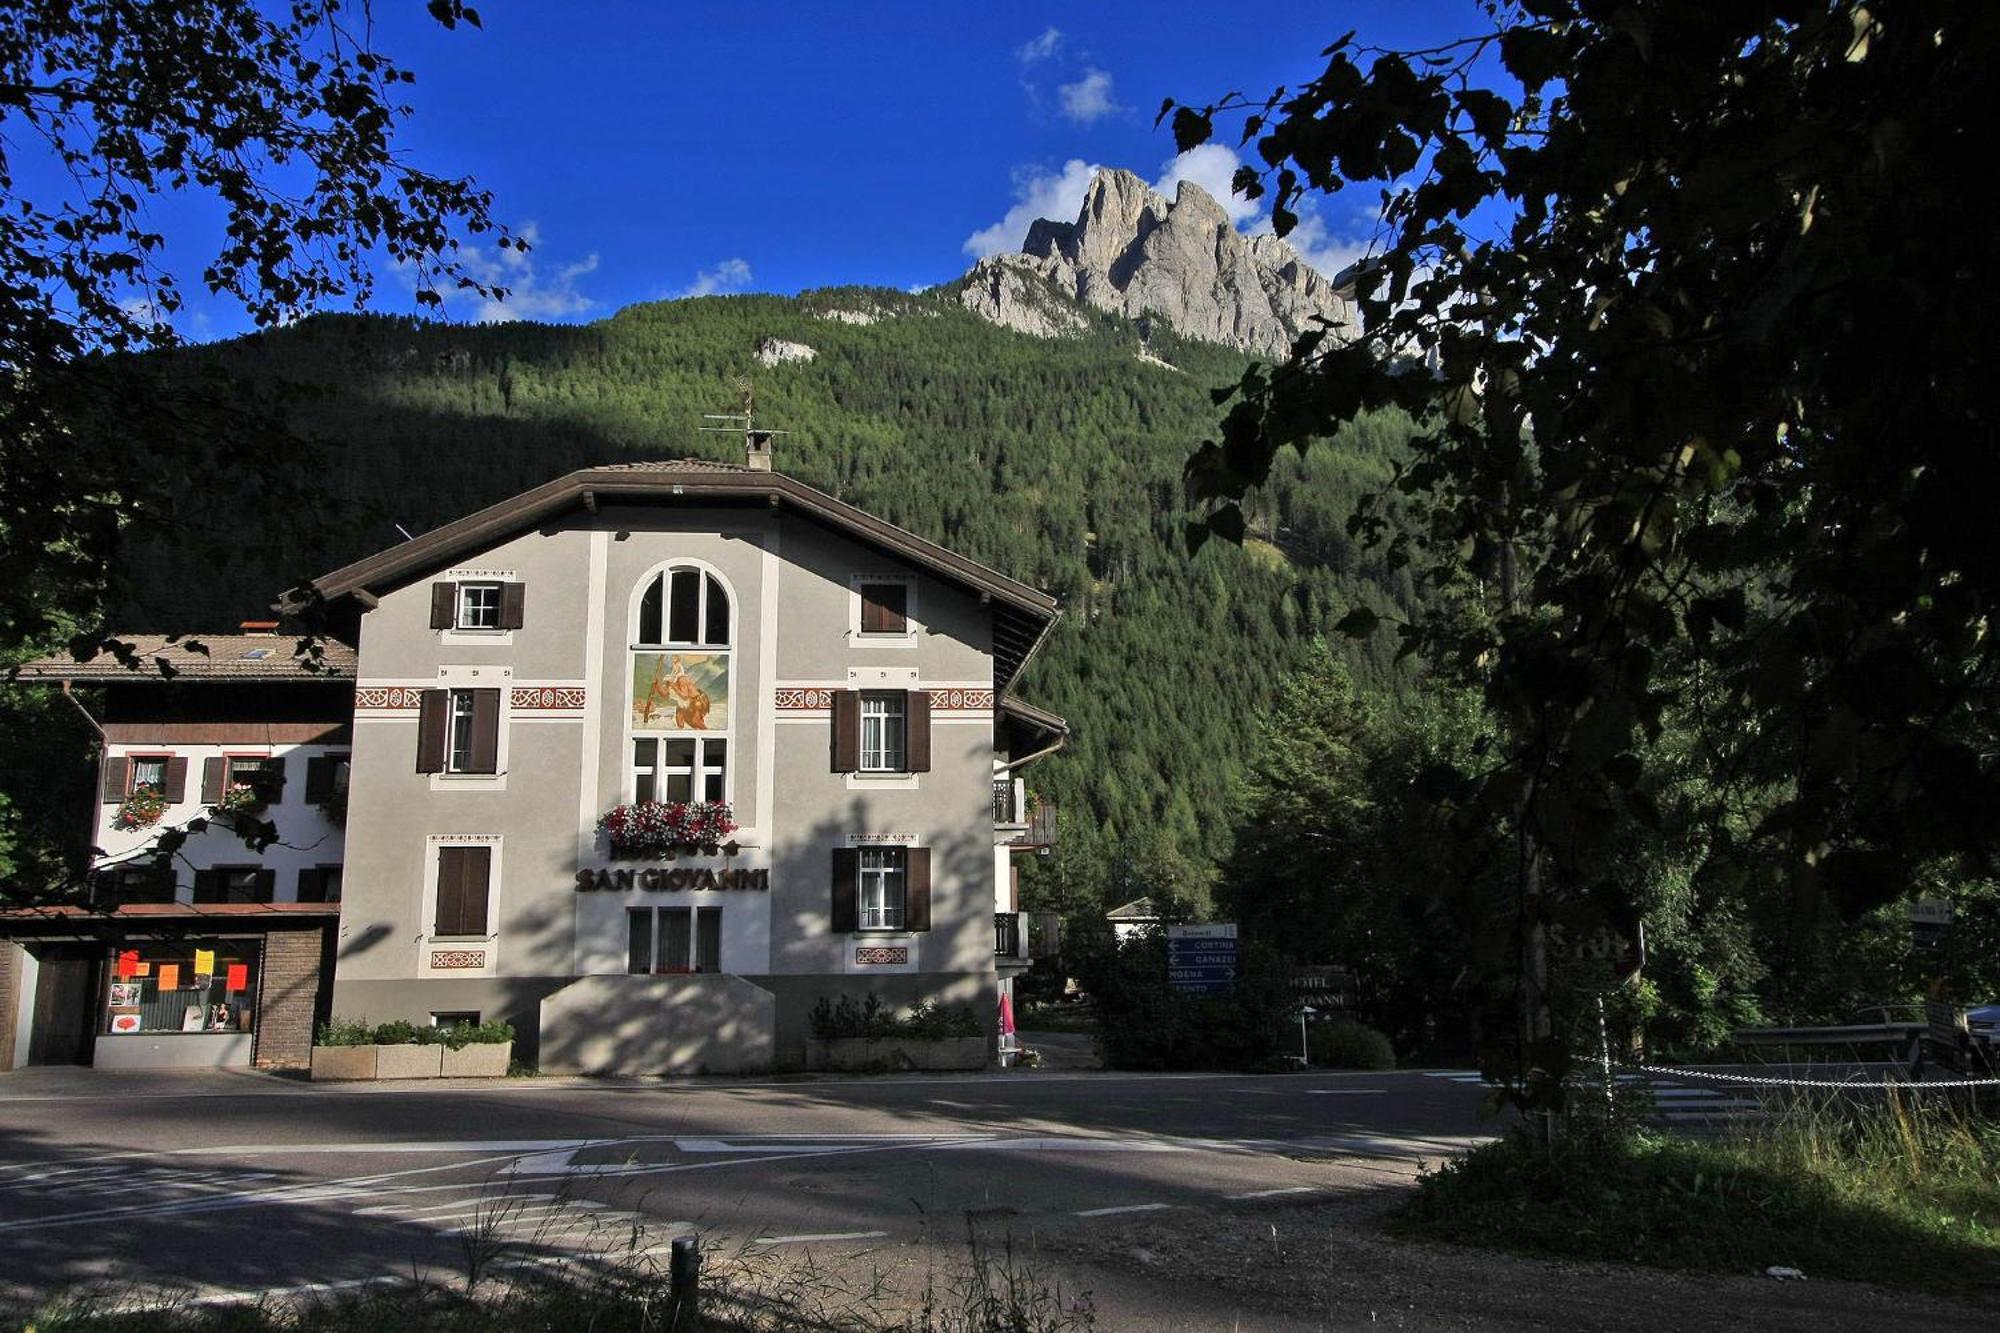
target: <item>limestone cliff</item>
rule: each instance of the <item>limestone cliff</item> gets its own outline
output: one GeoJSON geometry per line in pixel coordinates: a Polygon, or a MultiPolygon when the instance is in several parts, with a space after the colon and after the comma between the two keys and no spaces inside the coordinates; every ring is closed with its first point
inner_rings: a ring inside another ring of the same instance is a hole
{"type": "Polygon", "coordinates": [[[1286,357],[1294,339],[1320,316],[1352,325],[1356,317],[1346,296],[1275,236],[1245,236],[1234,227],[1221,205],[1198,185],[1184,180],[1171,203],[1130,172],[1110,169],[1093,177],[1076,221],[1036,220],[1020,253],[981,259],[955,287],[961,303],[992,322],[1040,336],[1057,336],[1081,327],[1085,321],[1068,301],[1129,317],[1152,316],[1184,336],[1229,344],[1272,358],[1286,357]]]}

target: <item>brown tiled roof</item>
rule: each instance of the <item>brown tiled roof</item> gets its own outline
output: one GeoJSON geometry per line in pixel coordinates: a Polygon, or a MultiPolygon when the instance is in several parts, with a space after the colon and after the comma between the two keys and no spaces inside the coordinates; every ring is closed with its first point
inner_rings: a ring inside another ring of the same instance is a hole
{"type": "Polygon", "coordinates": [[[320,640],[316,658],[302,648],[302,641],[294,637],[265,634],[228,633],[172,635],[111,635],[111,641],[128,645],[137,662],[129,665],[118,652],[105,647],[83,662],[65,653],[24,662],[17,670],[23,680],[130,681],[162,680],[296,682],[352,680],[356,674],[356,653],[351,647],[331,640],[320,640]]]}
{"type": "Polygon", "coordinates": [[[615,503],[767,503],[775,509],[786,508],[900,557],[979,595],[994,608],[995,685],[1003,691],[1042,645],[1060,612],[1053,597],[779,472],[703,460],[681,459],[614,464],[575,471],[313,580],[310,589],[296,589],[286,597],[294,605],[310,601],[314,593],[330,601],[354,595],[366,603],[380,592],[446,567],[466,553],[482,550],[573,506],[615,503]]]}
{"type": "Polygon", "coordinates": [[[310,916],[338,916],[340,903],[285,903],[188,904],[178,903],[125,904],[109,909],[98,909],[72,904],[58,904],[0,909],[0,922],[71,921],[98,919],[136,920],[195,918],[256,918],[310,916]]]}

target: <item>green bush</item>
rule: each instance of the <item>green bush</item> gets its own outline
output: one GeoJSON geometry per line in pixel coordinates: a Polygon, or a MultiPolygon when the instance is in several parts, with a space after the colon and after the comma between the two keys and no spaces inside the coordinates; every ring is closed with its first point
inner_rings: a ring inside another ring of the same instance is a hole
{"type": "Polygon", "coordinates": [[[1386,1070],[1396,1068],[1396,1059],[1388,1037],[1376,1029],[1349,1018],[1308,1023],[1307,1044],[1310,1065],[1315,1067],[1333,1069],[1386,1070]]]}
{"type": "Polygon", "coordinates": [[[983,1030],[976,1014],[968,1004],[944,1005],[933,1002],[921,1002],[902,1018],[872,992],[858,1001],[845,994],[834,1001],[822,996],[810,1014],[810,1029],[816,1040],[910,1038],[918,1041],[980,1036],[983,1030]]]}
{"type": "Polygon", "coordinates": [[[1119,944],[1107,925],[1073,931],[1066,944],[1066,959],[1094,1005],[1099,1021],[1096,1042],[1107,1066],[1120,1069],[1155,1070],[1231,1069],[1253,1071],[1285,1067],[1285,1057],[1298,1054],[1295,1005],[1284,966],[1272,951],[1250,940],[1239,943],[1238,975],[1233,991],[1223,996],[1179,992],[1168,985],[1165,936],[1156,930],[1119,944]]]}
{"type": "Polygon", "coordinates": [[[377,1025],[373,1031],[372,1044],[383,1045],[415,1044],[419,1039],[418,1028],[407,1020],[397,1019],[377,1025]]]}
{"type": "Polygon", "coordinates": [[[322,1046],[357,1046],[373,1044],[373,1029],[364,1022],[352,1020],[333,1020],[321,1025],[314,1044],[322,1046]]]}

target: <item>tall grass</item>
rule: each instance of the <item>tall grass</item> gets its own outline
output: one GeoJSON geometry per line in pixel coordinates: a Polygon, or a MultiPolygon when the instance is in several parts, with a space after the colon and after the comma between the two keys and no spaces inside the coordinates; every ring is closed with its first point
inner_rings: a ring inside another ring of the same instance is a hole
{"type": "Polygon", "coordinates": [[[2000,1291],[2000,1125],[1938,1095],[1887,1093],[1860,1100],[1823,1096],[1788,1100],[1716,1141],[1696,1141],[1652,1132],[1617,1114],[1578,1123],[1554,1149],[1541,1149],[1520,1135],[1486,1145],[1425,1175],[1394,1225],[1406,1235],[1517,1250],[1712,1271],[1761,1272],[1772,1265],[1799,1268],[1812,1277],[1856,1279],[1961,1294],[2000,1291]]]}

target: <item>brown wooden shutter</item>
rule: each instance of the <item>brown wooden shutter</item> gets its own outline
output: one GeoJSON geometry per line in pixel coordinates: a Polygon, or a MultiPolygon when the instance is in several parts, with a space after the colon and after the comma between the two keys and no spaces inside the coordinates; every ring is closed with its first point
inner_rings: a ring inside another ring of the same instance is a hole
{"type": "Polygon", "coordinates": [[[177,804],[185,801],[188,770],[188,760],[184,757],[170,756],[166,764],[165,799],[171,804],[177,804]]]}
{"type": "Polygon", "coordinates": [[[193,899],[194,903],[212,903],[221,901],[223,896],[223,872],[213,869],[197,869],[194,874],[193,899]]]}
{"type": "Polygon", "coordinates": [[[1010,856],[1008,908],[1009,912],[1020,912],[1020,865],[1013,864],[1010,856]]]}
{"type": "Polygon", "coordinates": [[[120,803],[126,798],[129,781],[130,761],[123,757],[105,757],[102,766],[102,802],[107,803],[120,803]]]}
{"type": "Polygon", "coordinates": [[[497,773],[497,755],[500,720],[500,689],[476,689],[471,692],[473,699],[473,730],[467,771],[477,773],[497,773]]]}
{"type": "Polygon", "coordinates": [[[519,582],[506,582],[501,585],[501,602],[499,612],[498,627],[503,630],[521,629],[524,624],[524,599],[525,585],[519,582]]]}
{"type": "Polygon", "coordinates": [[[473,846],[460,849],[465,853],[460,909],[461,913],[461,934],[484,935],[488,930],[488,909],[491,850],[490,846],[473,846]]]}
{"type": "Polygon", "coordinates": [[[860,729],[859,724],[859,693],[852,690],[842,690],[833,692],[832,725],[832,771],[848,773],[859,770],[860,729]]]}
{"type": "Polygon", "coordinates": [[[858,850],[851,847],[841,847],[832,849],[831,904],[831,930],[837,934],[852,933],[858,929],[858,850]]]}
{"type": "Polygon", "coordinates": [[[325,902],[323,871],[316,867],[303,867],[298,872],[296,895],[296,901],[303,903],[325,902]]]}
{"type": "Polygon", "coordinates": [[[448,582],[431,584],[431,607],[430,624],[433,629],[448,629],[454,627],[456,616],[457,584],[448,582]]]}
{"type": "Polygon", "coordinates": [[[307,758],[304,796],[307,803],[316,804],[329,799],[333,793],[333,780],[337,757],[332,755],[318,755],[307,758]]]}
{"type": "Polygon", "coordinates": [[[281,801],[286,782],[287,763],[283,758],[274,757],[264,759],[260,766],[260,776],[261,790],[269,802],[274,803],[281,801]]]}
{"type": "Polygon", "coordinates": [[[930,849],[925,847],[912,847],[907,849],[905,929],[912,931],[928,931],[931,927],[931,882],[930,849]]]}
{"type": "Polygon", "coordinates": [[[254,902],[267,904],[275,901],[275,892],[276,870],[268,868],[257,871],[256,894],[254,902]]]}
{"type": "Polygon", "coordinates": [[[420,696],[416,771],[420,773],[435,773],[443,771],[447,737],[450,692],[445,690],[423,690],[420,696]]]}
{"type": "Polygon", "coordinates": [[[931,724],[929,691],[921,689],[913,689],[906,692],[906,750],[905,771],[909,773],[922,773],[931,771],[931,724]]]}
{"type": "Polygon", "coordinates": [[[200,798],[203,804],[212,805],[221,800],[227,771],[227,760],[222,757],[208,757],[204,761],[200,798]]]}
{"type": "Polygon", "coordinates": [[[462,859],[466,848],[449,846],[438,849],[438,860],[433,933],[437,935],[459,934],[458,925],[461,916],[460,905],[463,895],[464,864],[462,859]]]}

